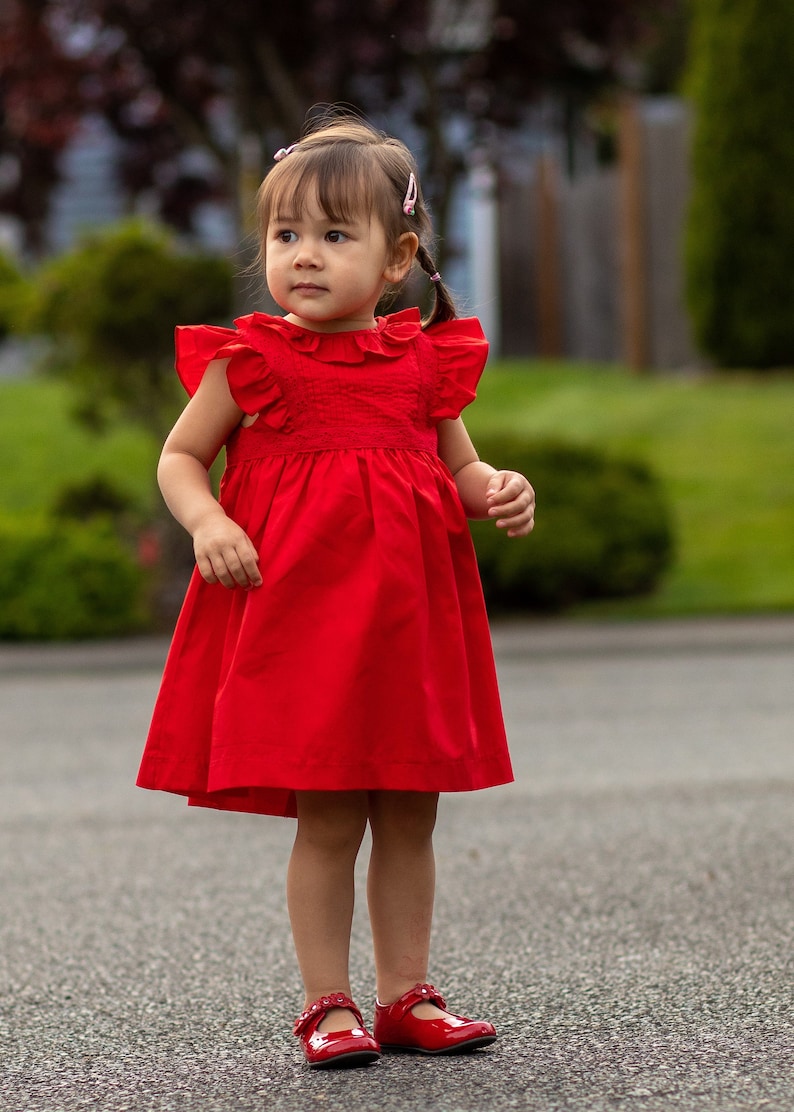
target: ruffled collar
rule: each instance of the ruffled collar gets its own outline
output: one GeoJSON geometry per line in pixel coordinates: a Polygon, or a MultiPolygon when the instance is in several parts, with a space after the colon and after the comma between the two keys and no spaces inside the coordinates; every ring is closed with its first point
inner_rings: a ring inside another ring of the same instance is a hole
{"type": "Polygon", "coordinates": [[[376,328],[333,333],[316,332],[296,325],[280,317],[258,312],[236,319],[234,323],[250,344],[260,349],[274,333],[284,337],[294,349],[312,356],[321,362],[354,364],[364,362],[367,357],[398,358],[422,330],[419,309],[411,308],[386,316],[376,318],[376,328]]]}

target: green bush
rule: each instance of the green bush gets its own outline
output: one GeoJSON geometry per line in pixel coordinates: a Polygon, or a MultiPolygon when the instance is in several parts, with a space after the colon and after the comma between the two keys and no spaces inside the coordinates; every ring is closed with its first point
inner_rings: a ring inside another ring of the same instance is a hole
{"type": "Polygon", "coordinates": [[[643,463],[610,458],[598,450],[553,442],[531,442],[513,437],[477,437],[478,453],[495,466],[525,472],[537,491],[537,524],[530,538],[509,538],[491,522],[472,522],[472,530],[487,601],[492,608],[554,612],[586,600],[647,594],[655,588],[673,556],[673,535],[670,514],[658,482],[643,463]]]}
{"type": "Polygon", "coordinates": [[[51,367],[79,387],[81,416],[99,426],[114,409],[145,427],[161,440],[177,412],[182,399],[173,369],[174,326],[228,318],[232,296],[232,270],[228,260],[212,255],[183,253],[165,230],[134,220],[91,235],[70,252],[44,265],[36,276],[36,301],[27,324],[28,330],[51,336],[56,342],[51,367]]]}
{"type": "Polygon", "coordinates": [[[94,474],[80,481],[66,484],[57,492],[52,508],[53,517],[60,520],[86,521],[100,517],[112,520],[116,525],[135,516],[136,504],[131,495],[112,480],[102,474],[94,474]]]}
{"type": "Polygon", "coordinates": [[[4,339],[10,333],[16,330],[19,315],[24,299],[27,284],[21,272],[12,260],[0,251],[0,340],[4,339]]]}
{"type": "Polygon", "coordinates": [[[86,523],[0,518],[0,638],[11,640],[63,640],[120,635],[139,629],[143,623],[143,573],[128,550],[119,539],[110,523],[99,518],[86,523]]]}
{"type": "Polygon", "coordinates": [[[724,367],[768,368],[794,365],[794,313],[792,309],[791,261],[794,256],[794,206],[791,202],[791,183],[794,172],[794,66],[794,4],[789,0],[695,0],[688,83],[695,110],[693,146],[693,187],[686,238],[687,296],[697,340],[705,352],[724,367]]]}

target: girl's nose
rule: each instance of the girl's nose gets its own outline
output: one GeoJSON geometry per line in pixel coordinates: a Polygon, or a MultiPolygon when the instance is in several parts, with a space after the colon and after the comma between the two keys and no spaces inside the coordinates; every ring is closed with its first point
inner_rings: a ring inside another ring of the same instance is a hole
{"type": "Polygon", "coordinates": [[[321,264],[321,257],[319,253],[312,244],[304,241],[301,244],[294,257],[293,264],[294,268],[318,268],[321,264]]]}

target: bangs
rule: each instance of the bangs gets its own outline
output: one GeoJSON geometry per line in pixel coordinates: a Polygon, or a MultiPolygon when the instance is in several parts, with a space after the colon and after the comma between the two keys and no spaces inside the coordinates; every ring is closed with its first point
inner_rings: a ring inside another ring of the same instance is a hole
{"type": "Polygon", "coordinates": [[[376,184],[374,180],[376,168],[361,159],[359,151],[341,149],[347,144],[340,144],[333,152],[327,149],[292,153],[268,175],[261,188],[260,207],[261,231],[265,231],[269,223],[302,219],[308,205],[315,200],[329,220],[342,223],[369,217],[375,208],[376,184]]]}

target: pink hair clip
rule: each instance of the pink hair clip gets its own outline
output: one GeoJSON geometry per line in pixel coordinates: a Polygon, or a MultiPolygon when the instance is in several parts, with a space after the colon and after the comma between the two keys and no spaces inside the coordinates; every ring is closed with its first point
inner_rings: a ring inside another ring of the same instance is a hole
{"type": "Polygon", "coordinates": [[[439,272],[435,272],[435,273],[429,276],[431,282],[436,283],[441,281],[441,276],[439,272]]]}
{"type": "Polygon", "coordinates": [[[415,213],[415,207],[418,196],[418,189],[416,179],[412,171],[409,176],[408,184],[405,196],[403,202],[403,210],[404,214],[413,216],[415,213]]]}
{"type": "Polygon", "coordinates": [[[285,148],[281,148],[273,154],[274,161],[280,162],[282,160],[295,150],[298,145],[297,143],[285,148]]]}

